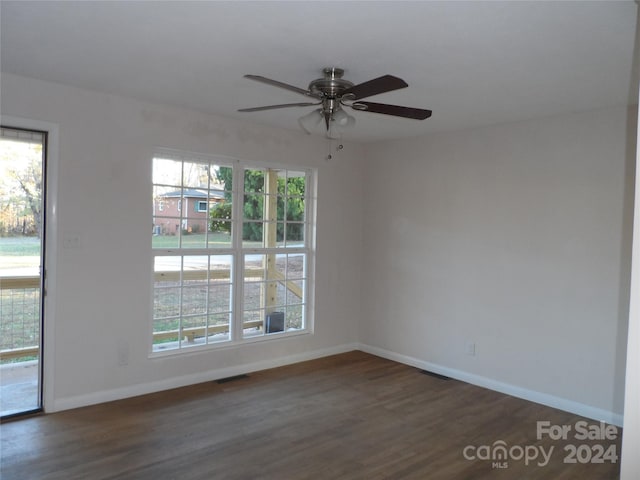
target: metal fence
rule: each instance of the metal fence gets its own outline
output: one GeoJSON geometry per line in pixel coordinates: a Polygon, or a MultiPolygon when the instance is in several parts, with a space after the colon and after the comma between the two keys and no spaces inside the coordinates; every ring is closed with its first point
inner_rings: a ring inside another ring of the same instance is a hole
{"type": "Polygon", "coordinates": [[[37,355],[38,347],[40,343],[40,297],[39,278],[35,277],[35,286],[33,279],[31,277],[12,279],[4,278],[0,279],[0,349],[2,361],[8,361],[37,355]]]}

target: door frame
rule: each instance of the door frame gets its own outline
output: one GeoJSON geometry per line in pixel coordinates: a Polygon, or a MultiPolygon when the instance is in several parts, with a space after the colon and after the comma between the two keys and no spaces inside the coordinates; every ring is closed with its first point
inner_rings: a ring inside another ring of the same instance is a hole
{"type": "Polygon", "coordinates": [[[40,274],[44,276],[42,283],[42,310],[40,340],[40,354],[39,358],[41,407],[44,412],[55,412],[55,397],[54,393],[55,371],[55,346],[56,286],[58,247],[58,178],[59,156],[59,128],[57,124],[49,122],[7,115],[0,115],[0,123],[4,126],[46,132],[47,137],[43,177],[45,182],[44,187],[45,193],[44,229],[44,263],[40,274]]]}

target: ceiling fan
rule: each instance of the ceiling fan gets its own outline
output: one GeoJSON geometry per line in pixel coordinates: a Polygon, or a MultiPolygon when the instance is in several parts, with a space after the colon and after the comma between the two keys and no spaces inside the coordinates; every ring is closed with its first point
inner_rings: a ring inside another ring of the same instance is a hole
{"type": "Polygon", "coordinates": [[[344,70],[339,68],[328,67],[323,69],[324,77],[312,81],[306,90],[282,82],[257,75],[244,75],[245,78],[288,90],[311,98],[315,101],[273,105],[239,109],[238,112],[252,112],[284,108],[318,106],[315,110],[301,117],[297,122],[308,134],[324,120],[326,135],[330,138],[336,138],[340,135],[343,128],[355,125],[355,118],[349,115],[344,111],[343,107],[349,107],[355,111],[370,112],[418,120],[423,120],[431,116],[431,110],[370,102],[360,100],[375,95],[407,87],[408,85],[403,79],[390,75],[385,75],[357,85],[342,78],[344,70]]]}

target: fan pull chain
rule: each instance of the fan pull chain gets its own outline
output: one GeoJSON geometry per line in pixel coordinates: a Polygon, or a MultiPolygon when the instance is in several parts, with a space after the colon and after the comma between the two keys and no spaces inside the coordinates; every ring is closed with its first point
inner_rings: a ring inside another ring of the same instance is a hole
{"type": "Polygon", "coordinates": [[[326,159],[327,161],[333,159],[333,155],[332,153],[333,149],[333,145],[334,139],[329,138],[327,144],[327,154],[326,159]]]}
{"type": "Polygon", "coordinates": [[[344,145],[341,143],[337,143],[342,141],[340,140],[342,139],[335,139],[335,147],[333,147],[333,143],[334,139],[328,139],[327,146],[327,154],[325,158],[328,161],[333,159],[333,156],[332,151],[335,149],[336,152],[339,152],[344,149],[344,145]]]}

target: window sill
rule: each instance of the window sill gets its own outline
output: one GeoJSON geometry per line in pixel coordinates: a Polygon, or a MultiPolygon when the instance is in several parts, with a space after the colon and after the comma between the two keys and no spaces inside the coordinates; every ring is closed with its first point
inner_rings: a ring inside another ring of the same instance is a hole
{"type": "Polygon", "coordinates": [[[180,356],[184,356],[219,350],[223,350],[258,344],[265,342],[271,342],[275,340],[287,339],[299,336],[308,335],[312,334],[311,329],[293,330],[293,331],[259,335],[254,336],[235,341],[222,341],[218,343],[212,343],[180,348],[176,348],[159,351],[151,351],[148,355],[148,359],[153,359],[180,356]]]}

